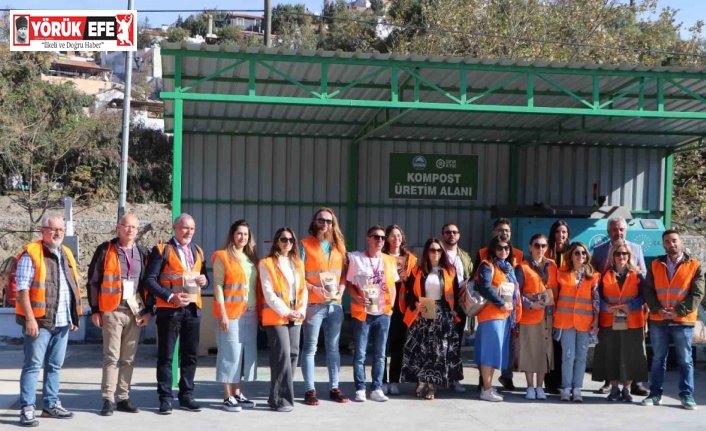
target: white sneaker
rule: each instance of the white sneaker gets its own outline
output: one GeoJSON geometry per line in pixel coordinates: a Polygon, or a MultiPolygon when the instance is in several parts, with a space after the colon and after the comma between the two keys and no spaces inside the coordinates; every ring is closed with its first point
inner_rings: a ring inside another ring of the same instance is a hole
{"type": "Polygon", "coordinates": [[[382,392],[387,395],[388,394],[390,393],[390,388],[389,384],[385,383],[383,383],[382,388],[382,392]]]}
{"type": "Polygon", "coordinates": [[[389,387],[389,394],[392,395],[398,395],[400,394],[400,390],[398,384],[396,383],[391,383],[389,387]]]}
{"type": "Polygon", "coordinates": [[[572,394],[574,403],[575,402],[581,402],[583,401],[581,393],[581,388],[574,388],[572,394]]]}
{"type": "Polygon", "coordinates": [[[545,393],[543,388],[539,387],[535,388],[536,399],[539,400],[546,400],[547,398],[546,393],[545,393]]]}
{"type": "Polygon", "coordinates": [[[487,390],[482,390],[480,395],[480,399],[483,400],[493,402],[498,402],[503,401],[503,398],[497,394],[491,389],[487,390]]]}
{"type": "Polygon", "coordinates": [[[562,390],[561,397],[561,401],[571,401],[571,389],[569,388],[565,388],[562,390]]]}
{"type": "Polygon", "coordinates": [[[371,400],[379,402],[384,402],[389,400],[389,398],[385,395],[381,389],[378,389],[371,391],[370,398],[371,400]]]}
{"type": "Polygon", "coordinates": [[[535,400],[537,397],[536,391],[534,387],[528,387],[527,390],[526,395],[526,399],[529,400],[535,400]]]}
{"type": "Polygon", "coordinates": [[[361,390],[356,390],[355,394],[354,401],[359,402],[365,402],[367,398],[366,397],[366,393],[365,389],[361,390]]]}
{"type": "Polygon", "coordinates": [[[499,393],[495,387],[491,387],[491,389],[490,390],[497,396],[504,400],[504,396],[500,393],[499,393]]]}
{"type": "Polygon", "coordinates": [[[458,393],[464,393],[466,392],[466,388],[459,382],[461,381],[455,381],[452,386],[454,391],[458,393]]]}

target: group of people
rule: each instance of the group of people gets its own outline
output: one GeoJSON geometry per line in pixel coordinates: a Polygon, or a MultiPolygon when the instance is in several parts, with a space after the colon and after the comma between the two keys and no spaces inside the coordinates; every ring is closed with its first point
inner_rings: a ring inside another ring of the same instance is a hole
{"type": "MultiPolygon", "coordinates": [[[[257,328],[263,326],[269,342],[270,387],[268,406],[283,413],[294,410],[294,375],[302,346],[301,368],[305,386],[304,403],[313,406],[320,404],[314,381],[314,363],[320,331],[324,332],[329,399],[340,404],[350,401],[339,386],[340,357],[339,344],[344,315],[341,296],[349,293],[355,351],[353,365],[354,401],[384,401],[400,392],[400,383],[413,382],[416,396],[431,401],[439,388],[465,392],[461,348],[468,323],[460,299],[474,289],[487,301],[478,314],[474,354],[480,373],[481,400],[502,401],[503,397],[491,386],[494,372],[501,369],[500,384],[513,390],[513,369],[526,373],[528,400],[542,400],[560,389],[561,400],[580,402],[590,338],[598,336],[592,379],[605,382],[609,401],[632,401],[630,385],[648,381],[644,328],[648,319],[653,356],[649,392],[642,405],[660,405],[670,337],[675,343],[680,372],[680,399],[686,409],[695,409],[691,340],[698,306],[704,295],[704,277],[698,261],[685,253],[678,231],[668,230],[662,235],[666,255],[658,257],[647,271],[639,245],[624,241],[628,223],[620,217],[609,220],[609,242],[596,248],[592,259],[585,244],[570,241],[569,225],[561,220],[554,223],[548,236],[539,233],[531,237],[528,256],[512,245],[510,221],[496,220],[491,241],[474,258],[459,246],[460,230],[452,222],[441,227],[441,238],[428,238],[419,257],[410,252],[401,226],[371,226],[366,233],[366,250],[348,252],[334,211],[325,207],[314,212],[306,238],[299,240],[292,228],[278,228],[267,256],[259,258],[248,222],[238,219],[229,229],[224,246],[211,256],[213,279],[208,277],[203,249],[191,242],[197,225],[191,216],[183,213],[173,221],[174,237],[148,250],[134,242],[140,227],[138,218],[128,213],[118,221],[117,237],[100,245],[92,257],[86,287],[94,324],[103,331],[102,415],[139,411],[128,396],[141,328],[155,316],[158,338],[157,381],[160,414],[172,413],[172,364],[177,337],[179,361],[178,406],[191,412],[202,409],[193,396],[202,309],[201,291],[213,285],[218,354],[215,379],[224,386],[223,409],[234,412],[256,405],[244,395],[240,383],[256,380],[257,328]],[[371,391],[366,391],[366,351],[369,341],[372,346],[371,391]]],[[[61,216],[46,216],[41,222],[41,240],[29,243],[19,255],[16,278],[18,283],[17,322],[23,326],[25,359],[20,380],[20,425],[37,426],[35,393],[39,371],[44,367],[43,417],[73,418],[58,398],[60,373],[70,331],[77,331],[82,310],[78,268],[70,249],[62,244],[65,227],[61,216]]]]}

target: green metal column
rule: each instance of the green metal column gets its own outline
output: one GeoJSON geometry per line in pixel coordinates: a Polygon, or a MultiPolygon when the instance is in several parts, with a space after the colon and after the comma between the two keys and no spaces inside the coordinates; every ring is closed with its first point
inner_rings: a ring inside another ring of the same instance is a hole
{"type": "Polygon", "coordinates": [[[664,200],[664,224],[667,229],[671,228],[672,210],[673,186],[674,153],[669,153],[665,160],[665,169],[664,200]]]}

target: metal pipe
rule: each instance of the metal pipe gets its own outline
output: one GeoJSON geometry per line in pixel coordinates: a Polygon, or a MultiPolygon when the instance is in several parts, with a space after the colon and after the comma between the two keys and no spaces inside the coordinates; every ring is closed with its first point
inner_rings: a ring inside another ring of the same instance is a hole
{"type": "MultiPolygon", "coordinates": [[[[118,217],[118,222],[125,213],[126,209],[127,179],[127,173],[128,169],[130,118],[132,69],[133,63],[133,51],[124,52],[126,56],[125,65],[125,82],[123,108],[121,153],[120,172],[119,200],[118,217]]],[[[134,4],[133,0],[128,0],[128,10],[134,10],[134,4]]]]}
{"type": "Polygon", "coordinates": [[[265,26],[264,40],[266,48],[271,46],[271,19],[272,11],[271,0],[264,0],[264,4],[265,26]]]}

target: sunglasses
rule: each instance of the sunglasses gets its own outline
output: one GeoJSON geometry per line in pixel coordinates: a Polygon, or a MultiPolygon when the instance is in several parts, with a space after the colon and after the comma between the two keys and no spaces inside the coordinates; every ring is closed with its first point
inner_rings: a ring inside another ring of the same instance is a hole
{"type": "Polygon", "coordinates": [[[533,247],[539,249],[543,249],[548,247],[548,244],[544,243],[536,243],[532,244],[533,247]]]}
{"type": "Polygon", "coordinates": [[[617,251],[612,254],[617,257],[622,257],[629,256],[629,252],[617,251]]]}
{"type": "Polygon", "coordinates": [[[430,253],[440,254],[442,253],[442,249],[440,248],[431,248],[427,251],[430,253]]]}
{"type": "Polygon", "coordinates": [[[588,253],[586,251],[582,250],[577,250],[572,254],[575,256],[587,256],[588,253]]]}
{"type": "Polygon", "coordinates": [[[333,220],[331,219],[317,218],[316,221],[317,223],[322,224],[326,224],[331,225],[333,224],[333,220]]]}
{"type": "Polygon", "coordinates": [[[510,246],[507,245],[503,246],[499,246],[501,245],[495,247],[496,252],[497,251],[510,251],[510,246]]]}
{"type": "Polygon", "coordinates": [[[458,230],[447,230],[443,232],[443,234],[448,235],[456,235],[460,233],[458,230]]]}
{"type": "Polygon", "coordinates": [[[295,244],[296,241],[295,238],[291,237],[280,237],[279,240],[281,243],[285,244],[288,242],[292,243],[290,244],[295,244]]]}
{"type": "Polygon", "coordinates": [[[383,241],[385,240],[385,236],[383,235],[370,235],[367,237],[374,239],[376,241],[383,241]]]}

